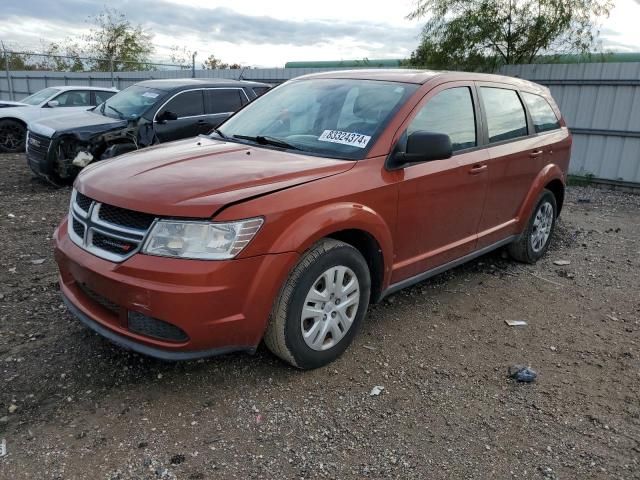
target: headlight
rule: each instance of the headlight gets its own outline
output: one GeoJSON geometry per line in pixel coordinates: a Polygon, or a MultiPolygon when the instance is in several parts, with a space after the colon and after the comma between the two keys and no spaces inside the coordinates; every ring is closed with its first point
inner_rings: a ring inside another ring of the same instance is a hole
{"type": "Polygon", "coordinates": [[[194,259],[219,260],[235,258],[255,235],[263,224],[263,218],[253,218],[241,221],[220,223],[197,221],[160,220],[153,227],[143,247],[143,253],[154,255],[194,259]]]}

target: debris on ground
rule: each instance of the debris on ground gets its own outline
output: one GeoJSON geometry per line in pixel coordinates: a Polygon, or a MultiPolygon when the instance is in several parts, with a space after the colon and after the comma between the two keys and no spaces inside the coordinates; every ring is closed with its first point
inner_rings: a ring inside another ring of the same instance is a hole
{"type": "Polygon", "coordinates": [[[571,264],[572,263],[568,260],[555,260],[553,263],[558,266],[566,266],[571,264]]]}
{"type": "Polygon", "coordinates": [[[509,376],[519,382],[530,383],[536,380],[537,376],[537,372],[529,367],[527,367],[520,365],[511,365],[508,370],[509,376]]]}
{"type": "Polygon", "coordinates": [[[382,386],[374,386],[370,392],[370,396],[377,396],[381,394],[384,389],[384,387],[382,386]]]}
{"type": "Polygon", "coordinates": [[[527,324],[527,322],[523,320],[505,320],[505,323],[509,326],[526,326],[527,324]]]}

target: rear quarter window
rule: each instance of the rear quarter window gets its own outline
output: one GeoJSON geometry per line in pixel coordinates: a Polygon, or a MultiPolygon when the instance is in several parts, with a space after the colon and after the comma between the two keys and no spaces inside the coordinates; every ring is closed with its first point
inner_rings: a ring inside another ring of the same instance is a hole
{"type": "Polygon", "coordinates": [[[492,87],[481,87],[480,92],[486,115],[489,138],[489,142],[498,142],[526,136],[528,134],[525,110],[515,90],[492,87]]]}
{"type": "Polygon", "coordinates": [[[558,118],[546,99],[542,96],[526,92],[521,92],[522,97],[528,109],[532,119],[536,133],[544,132],[561,128],[558,118]]]}
{"type": "Polygon", "coordinates": [[[262,95],[268,91],[272,87],[268,87],[264,86],[266,87],[254,87],[252,88],[257,97],[261,96],[262,95]]]}

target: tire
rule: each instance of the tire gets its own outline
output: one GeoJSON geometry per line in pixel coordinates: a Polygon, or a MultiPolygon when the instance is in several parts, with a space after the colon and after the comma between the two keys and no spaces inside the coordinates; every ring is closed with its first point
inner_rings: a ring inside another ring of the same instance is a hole
{"type": "Polygon", "coordinates": [[[340,356],[352,341],[366,312],[370,298],[371,280],[367,263],[359,251],[350,245],[333,239],[323,239],[304,254],[284,284],[274,304],[264,339],[266,345],[275,355],[299,369],[314,369],[328,364],[340,356]]]}
{"type": "Polygon", "coordinates": [[[26,126],[17,120],[9,119],[4,119],[0,121],[0,152],[7,153],[19,153],[25,151],[26,135],[26,126]]]}
{"type": "Polygon", "coordinates": [[[545,254],[551,242],[556,223],[558,213],[556,201],[554,194],[550,191],[546,189],[542,192],[525,230],[518,239],[508,246],[509,255],[520,262],[533,264],[545,254]]]}

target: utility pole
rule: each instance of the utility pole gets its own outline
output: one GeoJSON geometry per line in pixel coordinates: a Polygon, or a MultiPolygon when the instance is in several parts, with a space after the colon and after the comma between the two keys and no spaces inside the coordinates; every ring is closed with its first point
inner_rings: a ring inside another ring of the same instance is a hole
{"type": "Polygon", "coordinates": [[[109,59],[110,76],[111,80],[111,85],[112,89],[115,85],[114,82],[114,64],[113,57],[112,55],[109,59]]]}
{"type": "Polygon", "coordinates": [[[15,96],[14,94],[12,78],[10,74],[9,62],[9,58],[8,53],[2,41],[0,41],[4,55],[5,65],[6,74],[9,92],[10,100],[15,101],[15,96]]]}
{"type": "Polygon", "coordinates": [[[194,51],[192,55],[192,78],[194,78],[196,77],[195,70],[195,60],[197,53],[197,51],[194,51]]]}

